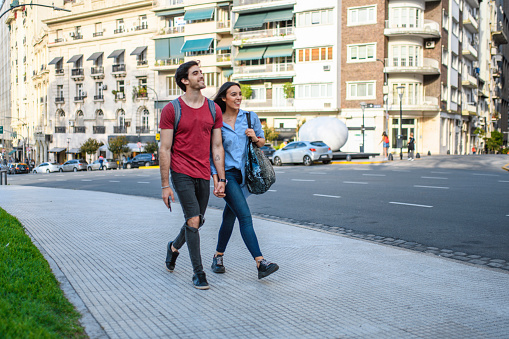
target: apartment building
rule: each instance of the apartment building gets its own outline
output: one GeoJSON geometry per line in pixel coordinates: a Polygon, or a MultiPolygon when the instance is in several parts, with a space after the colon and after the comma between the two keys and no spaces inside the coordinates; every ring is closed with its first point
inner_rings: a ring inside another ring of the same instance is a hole
{"type": "MultiPolygon", "coordinates": [[[[0,21],[0,126],[2,126],[3,133],[0,136],[0,159],[8,159],[9,154],[12,150],[11,133],[12,133],[10,120],[11,114],[10,87],[11,83],[10,64],[11,61],[9,43],[10,43],[9,34],[9,27],[6,25],[7,15],[3,16],[0,21]]],[[[10,1],[6,0],[1,0],[0,13],[3,13],[10,8],[10,1]]]]}
{"type": "Polygon", "coordinates": [[[112,156],[107,147],[109,139],[125,135],[133,152],[139,152],[138,142],[143,144],[155,140],[159,112],[154,107],[154,94],[157,98],[157,90],[156,74],[150,69],[148,61],[154,59],[154,45],[151,38],[157,32],[154,14],[151,10],[153,1],[130,0],[100,1],[64,1],[62,5],[67,9],[72,10],[71,14],[59,14],[43,22],[48,26],[49,84],[48,90],[49,98],[48,112],[43,128],[46,133],[53,135],[49,151],[52,160],[62,162],[71,157],[80,157],[80,147],[87,139],[92,138],[105,144],[99,151],[105,156],[112,156]]]}

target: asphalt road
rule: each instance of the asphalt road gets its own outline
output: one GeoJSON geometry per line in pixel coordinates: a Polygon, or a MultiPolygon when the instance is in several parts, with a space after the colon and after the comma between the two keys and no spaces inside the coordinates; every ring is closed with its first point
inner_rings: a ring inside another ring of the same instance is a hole
{"type": "MultiPolygon", "coordinates": [[[[501,166],[509,161],[507,156],[484,155],[480,156],[458,156],[426,157],[413,162],[397,161],[386,164],[341,164],[305,166],[285,166],[276,168],[277,182],[267,194],[249,197],[250,209],[255,213],[291,219],[297,222],[314,223],[343,227],[357,232],[401,239],[443,249],[447,249],[509,261],[509,172],[502,170],[501,166]]],[[[91,190],[159,198],[161,193],[159,169],[133,169],[112,171],[16,175],[9,175],[9,184],[30,185],[70,189],[91,190]]],[[[224,201],[211,195],[209,206],[221,209],[224,205],[224,201]]]]}

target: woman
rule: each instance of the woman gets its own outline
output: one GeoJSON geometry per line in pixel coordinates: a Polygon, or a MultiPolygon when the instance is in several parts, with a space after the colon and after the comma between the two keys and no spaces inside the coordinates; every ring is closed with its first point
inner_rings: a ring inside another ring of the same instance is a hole
{"type": "MultiPolygon", "coordinates": [[[[223,113],[223,125],[222,130],[223,145],[225,152],[226,187],[224,196],[216,194],[216,196],[225,198],[226,205],[224,209],[222,222],[219,232],[216,252],[213,258],[212,269],[214,273],[224,273],[223,256],[234,227],[235,220],[239,219],[240,232],[246,246],[257,264],[258,274],[259,279],[266,277],[279,269],[278,265],[265,260],[261,253],[253,225],[252,217],[246,199],[249,194],[244,182],[246,157],[248,138],[259,147],[265,144],[264,134],[259,119],[255,113],[251,111],[251,130],[248,126],[246,111],[240,109],[242,98],[240,84],[232,82],[227,82],[221,86],[214,100],[220,107],[223,113]]],[[[211,168],[215,187],[218,180],[217,172],[211,161],[211,168]]]]}
{"type": "Polygon", "coordinates": [[[383,148],[384,160],[388,160],[388,155],[389,143],[389,139],[385,131],[382,134],[382,139],[379,144],[382,143],[383,143],[383,148]]]}

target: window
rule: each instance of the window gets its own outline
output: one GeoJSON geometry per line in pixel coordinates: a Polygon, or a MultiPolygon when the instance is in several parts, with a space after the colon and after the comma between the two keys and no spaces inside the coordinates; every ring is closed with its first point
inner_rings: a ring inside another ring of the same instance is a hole
{"type": "Polygon", "coordinates": [[[371,44],[357,45],[348,45],[347,58],[348,62],[357,62],[372,61],[376,60],[376,43],[371,44]]]}
{"type": "Polygon", "coordinates": [[[123,109],[119,109],[117,112],[118,116],[118,122],[120,127],[124,127],[126,126],[125,117],[125,111],[123,109]]]}
{"type": "Polygon", "coordinates": [[[449,29],[449,20],[448,13],[444,11],[443,10],[443,15],[442,22],[443,28],[447,30],[449,29]]]}
{"type": "Polygon", "coordinates": [[[442,83],[441,88],[441,97],[442,101],[446,101],[448,96],[448,90],[447,85],[442,83]]]}
{"type": "MultiPolygon", "coordinates": [[[[448,50],[446,48],[442,48],[442,64],[447,66],[448,64],[448,50]]],[[[444,47],[443,45],[442,47],[444,47]]]]}
{"type": "Polygon", "coordinates": [[[458,101],[458,89],[453,87],[451,87],[451,96],[450,100],[455,103],[459,102],[458,101]]]}
{"type": "Polygon", "coordinates": [[[74,35],[75,35],[75,39],[77,39],[81,37],[81,26],[75,26],[74,35]]]}
{"type": "Polygon", "coordinates": [[[215,44],[211,43],[208,50],[197,51],[191,52],[186,52],[186,56],[198,56],[203,55],[214,54],[214,45],[215,44]]]}
{"type": "Polygon", "coordinates": [[[421,27],[420,20],[422,16],[422,11],[420,8],[406,7],[402,7],[400,8],[391,8],[390,13],[390,27],[404,28],[408,27],[409,28],[421,27]]]}
{"type": "Polygon", "coordinates": [[[302,99],[305,98],[326,98],[332,96],[332,84],[328,83],[323,84],[304,84],[296,85],[296,98],[302,99]]]}
{"type": "Polygon", "coordinates": [[[248,99],[253,100],[265,100],[266,98],[266,91],[265,87],[252,87],[252,94],[250,98],[248,99]]]}
{"type": "Polygon", "coordinates": [[[314,48],[310,48],[302,49],[297,50],[298,56],[298,62],[320,61],[331,60],[333,59],[332,47],[318,47],[314,48]]]}
{"type": "Polygon", "coordinates": [[[146,109],[143,110],[142,119],[142,128],[146,130],[150,129],[149,128],[149,118],[150,114],[148,110],[146,109]]]}
{"type": "Polygon", "coordinates": [[[96,82],[96,96],[100,98],[102,98],[103,94],[103,83],[101,82],[96,82]]]}
{"type": "Polygon", "coordinates": [[[376,24],[376,6],[370,6],[366,7],[348,8],[348,26],[361,25],[372,24],[376,24]]]}
{"type": "Polygon", "coordinates": [[[452,33],[457,37],[459,37],[459,24],[457,20],[453,18],[452,23],[452,33]]]}
{"type": "Polygon", "coordinates": [[[79,83],[80,84],[76,84],[76,96],[82,98],[83,96],[83,84],[79,83]]]}
{"type": "Polygon", "coordinates": [[[145,88],[146,90],[147,86],[147,78],[145,77],[141,77],[143,78],[139,78],[138,84],[139,86],[145,88]]]}
{"type": "Polygon", "coordinates": [[[125,89],[125,87],[124,80],[121,80],[117,81],[117,92],[121,92],[123,93],[125,89]]]}
{"type": "Polygon", "coordinates": [[[102,23],[100,22],[96,23],[95,24],[95,32],[93,34],[94,37],[98,36],[102,36],[103,34],[102,23]]]}
{"type": "Polygon", "coordinates": [[[57,98],[63,98],[64,96],[64,94],[63,85],[57,85],[57,98]]]}
{"type": "Polygon", "coordinates": [[[457,55],[453,53],[451,53],[452,64],[451,65],[453,69],[458,70],[458,66],[459,62],[458,64],[459,59],[457,55]]]}
{"type": "Polygon", "coordinates": [[[117,27],[115,31],[113,32],[116,33],[120,33],[124,32],[124,23],[123,19],[117,19],[116,22],[116,27],[117,27]]]}
{"type": "Polygon", "coordinates": [[[408,46],[404,45],[392,45],[392,62],[391,67],[416,67],[421,66],[421,60],[422,46],[418,45],[412,46],[413,45],[408,46]]]}
{"type": "Polygon", "coordinates": [[[368,82],[347,82],[347,100],[371,99],[375,99],[375,81],[368,82]]]}
{"type": "Polygon", "coordinates": [[[298,13],[297,16],[297,26],[300,27],[316,25],[320,25],[331,24],[333,23],[333,9],[324,9],[326,10],[313,11],[298,13]]]}
{"type": "Polygon", "coordinates": [[[208,87],[216,87],[216,83],[217,73],[204,73],[205,85],[208,87]]]}
{"type": "Polygon", "coordinates": [[[147,29],[148,27],[147,15],[140,15],[139,18],[139,24],[138,29],[147,29]]]}
{"type": "Polygon", "coordinates": [[[168,95],[171,96],[177,96],[183,94],[183,92],[177,85],[174,76],[168,76],[167,79],[168,91],[168,95]]]}
{"type": "Polygon", "coordinates": [[[79,110],[76,114],[76,125],[79,126],[84,126],[84,115],[83,111],[79,110]]]}
{"type": "Polygon", "coordinates": [[[421,83],[414,82],[412,83],[392,83],[392,105],[399,105],[400,101],[397,87],[401,86],[405,87],[405,88],[402,100],[402,105],[418,105],[420,102],[420,96],[422,85],[421,83]]]}

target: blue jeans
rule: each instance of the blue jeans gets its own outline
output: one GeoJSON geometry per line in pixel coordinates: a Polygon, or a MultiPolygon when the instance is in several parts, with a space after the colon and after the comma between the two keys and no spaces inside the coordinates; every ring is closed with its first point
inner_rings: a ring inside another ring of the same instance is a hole
{"type": "Polygon", "coordinates": [[[241,235],[245,244],[254,259],[262,255],[253,226],[252,218],[249,207],[240,185],[242,182],[242,175],[240,170],[234,169],[226,171],[226,178],[228,182],[225,189],[226,197],[224,198],[226,205],[223,214],[223,218],[218,237],[218,243],[216,249],[217,252],[224,253],[232,233],[234,225],[236,219],[238,219],[240,228],[241,235]]]}

